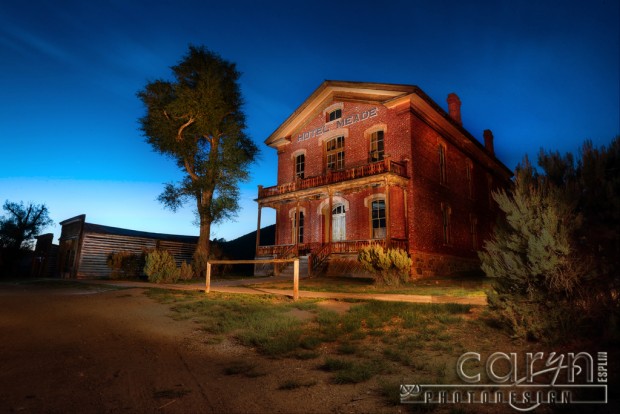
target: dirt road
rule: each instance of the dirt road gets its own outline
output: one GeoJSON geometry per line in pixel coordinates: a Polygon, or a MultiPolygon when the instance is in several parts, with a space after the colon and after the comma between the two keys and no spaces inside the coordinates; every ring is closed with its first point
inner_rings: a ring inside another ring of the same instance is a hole
{"type": "Polygon", "coordinates": [[[333,387],[325,374],[311,367],[317,362],[271,359],[258,356],[254,351],[226,341],[211,345],[193,321],[172,321],[168,306],[157,303],[144,295],[142,289],[88,291],[68,289],[0,285],[0,412],[55,413],[138,413],[149,412],[178,413],[349,412],[396,412],[395,407],[385,407],[369,385],[362,384],[333,387]],[[256,375],[225,375],[225,369],[241,361],[251,361],[256,375]],[[312,382],[315,386],[281,391],[279,387],[286,378],[312,382]]]}

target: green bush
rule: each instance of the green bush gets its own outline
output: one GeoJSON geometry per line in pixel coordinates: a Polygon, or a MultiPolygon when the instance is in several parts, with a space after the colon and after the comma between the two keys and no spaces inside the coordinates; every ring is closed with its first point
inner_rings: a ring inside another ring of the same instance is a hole
{"type": "Polygon", "coordinates": [[[620,138],[615,138],[609,147],[594,148],[591,142],[585,142],[576,161],[571,152],[563,156],[556,152],[541,151],[538,158],[539,172],[530,163],[526,156],[516,172],[514,186],[510,191],[501,191],[493,195],[503,213],[503,218],[495,229],[493,238],[487,241],[480,255],[483,271],[494,280],[493,288],[488,294],[489,306],[498,321],[516,337],[545,341],[562,341],[581,337],[591,339],[595,334],[618,338],[618,331],[614,321],[620,317],[617,270],[619,264],[620,246],[617,242],[620,228],[620,177],[617,173],[620,163],[620,138]]]}
{"type": "Polygon", "coordinates": [[[178,277],[180,280],[187,281],[192,279],[194,275],[194,271],[191,265],[184,261],[183,261],[179,269],[178,268],[179,273],[178,277]]]}
{"type": "Polygon", "coordinates": [[[382,285],[392,285],[396,286],[409,281],[409,273],[412,265],[412,261],[404,250],[398,249],[388,249],[386,252],[383,247],[378,245],[371,245],[361,249],[358,254],[358,260],[364,269],[369,272],[375,274],[375,283],[382,285]]]}
{"type": "Polygon", "coordinates": [[[145,262],[145,258],[144,254],[138,254],[127,251],[121,251],[108,254],[107,265],[111,270],[110,276],[112,279],[129,278],[136,278],[141,277],[145,262]]]}
{"type": "Polygon", "coordinates": [[[155,249],[149,252],[146,257],[144,272],[147,276],[149,281],[155,283],[175,283],[179,278],[179,271],[176,266],[173,256],[168,251],[155,249]]]}

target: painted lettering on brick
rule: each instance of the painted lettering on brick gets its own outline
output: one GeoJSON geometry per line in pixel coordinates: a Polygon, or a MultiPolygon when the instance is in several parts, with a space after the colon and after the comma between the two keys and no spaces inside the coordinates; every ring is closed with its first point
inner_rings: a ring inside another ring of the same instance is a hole
{"type": "Polygon", "coordinates": [[[338,120],[334,123],[330,123],[326,124],[321,127],[308,131],[303,132],[298,135],[297,140],[299,142],[307,140],[321,135],[329,131],[334,128],[340,128],[352,125],[359,122],[365,121],[378,115],[378,108],[376,107],[371,108],[371,109],[352,114],[338,120]]]}

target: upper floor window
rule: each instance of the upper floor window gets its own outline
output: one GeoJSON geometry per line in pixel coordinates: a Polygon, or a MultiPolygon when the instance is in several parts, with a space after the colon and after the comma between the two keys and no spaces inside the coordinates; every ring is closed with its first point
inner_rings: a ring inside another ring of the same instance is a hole
{"type": "Polygon", "coordinates": [[[344,159],[345,155],[344,148],[344,136],[339,136],[333,138],[326,142],[326,164],[327,170],[340,170],[344,169],[344,159]]]}
{"type": "Polygon", "coordinates": [[[305,154],[300,154],[295,157],[295,172],[296,178],[298,178],[303,179],[305,175],[305,154]]]}
{"type": "Polygon", "coordinates": [[[338,119],[342,117],[342,109],[338,108],[340,109],[336,109],[328,113],[328,121],[333,121],[338,119]]]}
{"type": "Polygon", "coordinates": [[[375,162],[384,160],[384,131],[380,130],[372,133],[370,139],[370,162],[375,162]]]}
{"type": "Polygon", "coordinates": [[[438,147],[440,178],[439,176],[441,185],[442,184],[446,184],[447,182],[446,159],[446,149],[444,145],[439,143],[438,147]]]}
{"type": "Polygon", "coordinates": [[[386,219],[385,200],[378,200],[372,201],[371,206],[372,235],[372,239],[381,239],[385,238],[386,234],[386,219]]]}

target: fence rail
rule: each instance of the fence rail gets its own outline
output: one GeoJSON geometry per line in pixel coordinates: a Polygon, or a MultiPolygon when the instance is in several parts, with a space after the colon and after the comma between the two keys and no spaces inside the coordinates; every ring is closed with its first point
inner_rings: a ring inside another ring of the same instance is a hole
{"type": "Polygon", "coordinates": [[[243,260],[210,260],[207,262],[207,266],[205,286],[205,292],[206,294],[210,293],[211,265],[214,264],[246,264],[269,263],[288,263],[293,262],[294,269],[293,276],[293,300],[299,300],[299,258],[292,258],[290,259],[265,259],[243,260]]]}

